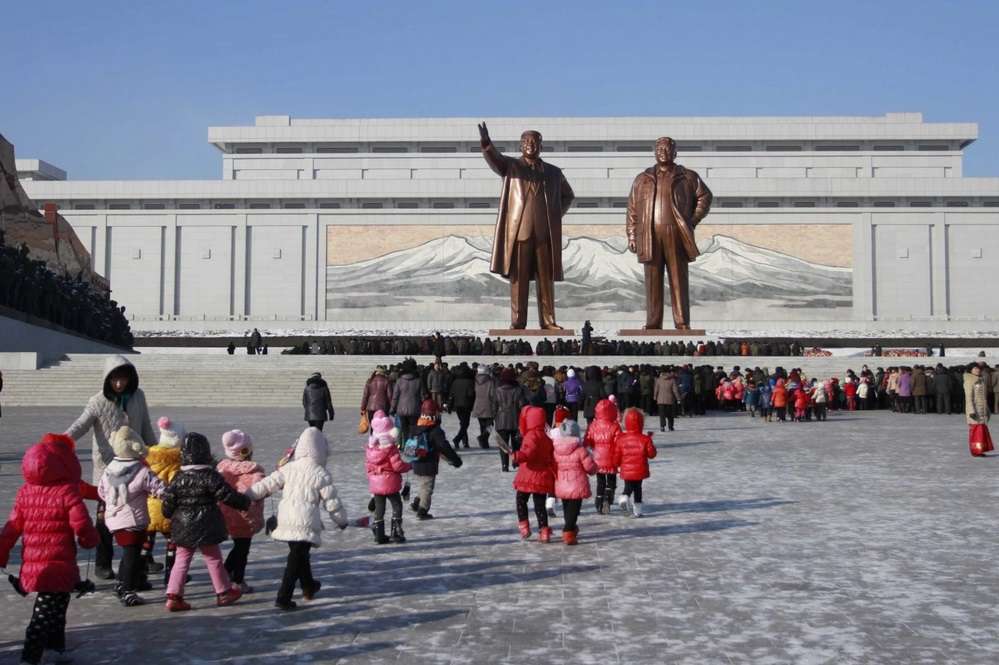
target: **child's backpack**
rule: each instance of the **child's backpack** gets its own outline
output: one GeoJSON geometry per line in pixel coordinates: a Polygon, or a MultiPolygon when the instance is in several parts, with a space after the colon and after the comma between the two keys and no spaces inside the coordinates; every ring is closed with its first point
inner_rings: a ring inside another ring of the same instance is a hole
{"type": "Polygon", "coordinates": [[[412,437],[407,438],[404,443],[401,451],[401,455],[404,461],[411,463],[425,457],[430,454],[430,444],[426,432],[421,432],[412,437]]]}

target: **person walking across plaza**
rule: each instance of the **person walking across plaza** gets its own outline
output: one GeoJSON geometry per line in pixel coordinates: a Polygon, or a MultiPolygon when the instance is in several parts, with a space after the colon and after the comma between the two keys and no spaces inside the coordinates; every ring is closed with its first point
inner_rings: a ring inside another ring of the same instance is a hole
{"type": "Polygon", "coordinates": [[[528,406],[523,410],[523,439],[519,450],[513,451],[505,441],[500,444],[511,460],[519,466],[513,485],[516,492],[516,508],[519,532],[522,539],[527,540],[531,535],[528,507],[528,502],[533,500],[533,506],[539,529],[539,542],[549,544],[551,537],[546,502],[547,495],[555,493],[555,460],[552,440],[546,432],[546,413],[542,407],[528,406]]]}
{"type": "MultiPolygon", "coordinates": [[[[381,544],[392,542],[401,544],[406,542],[402,526],[403,519],[401,490],[403,485],[402,474],[410,471],[413,467],[401,458],[398,446],[399,434],[391,418],[378,411],[370,423],[371,431],[365,451],[365,459],[369,490],[374,499],[374,517],[371,527],[376,543],[381,544]],[[386,537],[384,520],[387,502],[392,506],[391,535],[386,537]]],[[[415,426],[410,436],[416,435],[415,426]]]]}
{"type": "Polygon", "coordinates": [[[562,533],[563,542],[567,545],[577,545],[579,529],[577,523],[583,501],[591,496],[590,484],[588,476],[596,473],[597,466],[588,449],[582,444],[580,428],[574,420],[564,420],[558,428],[552,430],[553,449],[556,466],[555,496],[562,501],[565,522],[562,533]]]}
{"type": "Polygon", "coordinates": [[[631,514],[637,518],[642,516],[643,492],[643,481],[650,476],[649,460],[656,457],[657,451],[650,436],[643,432],[644,415],[638,409],[629,409],[625,414],[625,432],[617,437],[615,451],[615,466],[619,468],[621,477],[625,484],[623,492],[618,503],[623,511],[628,511],[629,505],[631,514]]]}
{"type": "Polygon", "coordinates": [[[329,454],[329,443],[320,429],[311,427],[302,432],[295,445],[292,459],[263,479],[255,483],[246,493],[248,499],[258,501],[281,491],[281,499],[278,505],[277,528],[269,534],[274,540],[288,543],[289,552],[275,604],[280,610],[289,611],[297,609],[297,605],[292,599],[296,585],[300,585],[302,596],[306,601],[311,601],[321,588],[321,582],[313,577],[311,565],[311,548],[320,546],[323,527],[321,509],[326,511],[341,530],[348,525],[347,513],[339,497],[331,475],[326,466],[329,454]]]}
{"type": "Polygon", "coordinates": [[[235,491],[216,470],[209,443],[202,434],[192,432],[187,434],[182,446],[182,467],[162,496],[163,515],[171,521],[171,534],[177,546],[177,558],[168,582],[166,609],[171,612],[191,610],[191,606],[183,599],[187,576],[195,551],[202,552],[215,593],[218,606],[228,606],[236,602],[242,594],[238,586],[233,586],[222,561],[220,544],[228,539],[225,522],[218,503],[223,503],[239,510],[249,510],[251,502],[247,497],[235,491]]]}
{"type": "Polygon", "coordinates": [[[302,402],[305,413],[304,420],[308,422],[309,426],[322,430],[326,420],[332,421],[335,416],[331,395],[328,385],[319,372],[314,372],[307,380],[303,393],[302,402]]]}
{"type": "Polygon", "coordinates": [[[115,456],[105,469],[98,487],[99,498],[106,503],[105,518],[107,527],[123,552],[115,586],[115,592],[123,606],[130,607],[144,604],[144,599],[137,593],[147,587],[146,568],[142,559],[142,548],[145,541],[149,522],[148,501],[149,496],[161,497],[165,489],[164,485],[144,461],[148,450],[137,433],[126,426],[118,429],[110,439],[115,456]]]}
{"type": "MultiPolygon", "coordinates": [[[[25,637],[20,662],[34,665],[41,663],[45,651],[52,651],[59,661],[66,648],[66,615],[72,593],[81,583],[77,561],[77,548],[90,549],[97,545],[99,537],[80,495],[81,467],[75,453],[75,442],[65,435],[48,434],[24,453],[21,466],[24,484],[17,490],[12,511],[0,534],[0,568],[6,568],[13,548],[21,538],[21,566],[17,580],[19,590],[25,594],[37,593],[33,611],[25,632],[25,637]]],[[[8,608],[7,622],[11,621],[15,613],[8,608]]]]}
{"type": "MultiPolygon", "coordinates": [[[[130,426],[147,446],[157,443],[157,437],[152,426],[144,392],[139,387],[138,373],[132,363],[123,356],[117,355],[106,359],[101,391],[90,397],[82,413],[64,433],[74,441],[78,441],[89,431],[93,432],[91,455],[94,486],[99,483],[106,466],[114,458],[114,452],[110,444],[111,435],[123,426],[130,426]]],[[[114,549],[113,539],[105,523],[105,504],[101,501],[97,505],[96,526],[100,539],[96,550],[95,575],[100,579],[115,579],[112,564],[114,549]]]]}
{"type": "Polygon", "coordinates": [[[505,449],[516,451],[521,446],[518,434],[519,416],[522,408],[526,402],[522,388],[518,383],[514,371],[508,368],[502,371],[500,377],[500,385],[496,391],[496,410],[495,425],[497,437],[505,444],[499,448],[502,472],[509,472],[510,458],[505,449]]]}
{"type": "Polygon", "coordinates": [[[587,428],[584,440],[585,446],[591,450],[597,466],[597,479],[595,505],[597,513],[608,514],[613,503],[617,485],[617,468],[615,461],[616,441],[621,432],[617,408],[611,399],[603,399],[598,402],[594,411],[596,417],[587,428]]]}
{"type": "Polygon", "coordinates": [[[489,369],[486,365],[480,365],[476,372],[474,389],[475,397],[471,415],[477,419],[479,428],[478,445],[484,449],[489,447],[490,429],[493,425],[497,412],[496,382],[489,369]]]}
{"type": "MultiPolygon", "coordinates": [[[[264,528],[263,500],[255,500],[247,511],[238,510],[222,503],[220,505],[229,535],[233,541],[233,546],[225,560],[224,566],[232,582],[237,585],[243,594],[253,593],[253,589],[245,581],[245,575],[252,538],[264,528]]],[[[216,468],[226,482],[238,492],[245,492],[265,477],[264,468],[253,460],[254,447],[252,437],[241,430],[235,429],[225,432],[222,436],[222,442],[225,458],[218,463],[216,468]]]]}
{"type": "Polygon", "coordinates": [[[979,366],[972,364],[964,376],[965,409],[966,419],[969,429],[969,447],[972,457],[984,457],[986,453],[994,449],[988,425],[990,415],[987,394],[988,389],[986,381],[979,366]]]}
{"type": "Polygon", "coordinates": [[[461,468],[463,461],[449,442],[440,424],[440,413],[436,403],[431,399],[426,399],[421,406],[421,414],[417,422],[416,437],[422,438],[425,449],[425,454],[416,458],[412,463],[412,469],[415,480],[415,497],[411,505],[419,520],[434,519],[430,511],[441,456],[455,468],[461,468]]]}
{"type": "Polygon", "coordinates": [[[665,432],[667,424],[669,431],[673,432],[677,406],[681,401],[680,391],[673,371],[669,368],[664,368],[656,380],[654,386],[654,396],[658,411],[661,432],[665,432]]]}
{"type": "MultiPolygon", "coordinates": [[[[150,495],[147,502],[149,517],[146,541],[143,546],[143,559],[147,572],[164,572],[164,587],[169,583],[169,579],[176,556],[176,546],[171,537],[170,521],[163,516],[161,498],[150,495]],[[166,552],[163,564],[157,564],[152,556],[157,534],[163,534],[166,540],[166,552]]],[[[149,447],[144,461],[151,470],[166,487],[181,469],[181,448],[186,432],[182,424],[164,416],[156,420],[160,435],[157,444],[149,447]]]]}

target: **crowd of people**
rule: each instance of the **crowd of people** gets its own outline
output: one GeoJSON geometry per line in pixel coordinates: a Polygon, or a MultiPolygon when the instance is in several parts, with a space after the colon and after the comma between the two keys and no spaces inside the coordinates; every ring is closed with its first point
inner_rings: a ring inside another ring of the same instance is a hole
{"type": "Polygon", "coordinates": [[[803,356],[807,350],[798,341],[734,340],[694,340],[641,341],[595,337],[542,339],[533,344],[523,339],[464,336],[445,336],[438,333],[431,336],[395,336],[375,337],[347,336],[304,341],[282,352],[293,355],[392,355],[401,356],[430,355],[438,357],[453,356],[569,356],[591,355],[610,356],[803,356]]]}
{"type": "Polygon", "coordinates": [[[86,281],[53,272],[43,261],[32,259],[26,245],[18,247],[7,245],[0,230],[0,305],[35,317],[90,338],[119,346],[131,348],[134,340],[125,313],[125,308],[86,281]]]}
{"type": "Polygon", "coordinates": [[[888,407],[905,414],[965,409],[971,454],[981,456],[993,449],[986,424],[997,401],[999,375],[982,360],[967,366],[863,368],[840,377],[809,377],[802,369],[651,365],[608,367],[541,366],[535,361],[514,364],[436,363],[422,367],[412,359],[373,371],[361,395],[358,432],[366,434],[364,470],[370,495],[365,516],[351,521],[327,467],[330,446],[322,425],[335,417],[329,386],[318,373],[310,376],[303,393],[305,429],[269,473],[255,457],[252,435],[237,428],[222,434],[218,461],[207,438],[164,415],[153,424],[136,368],[120,355],[108,360],[101,386],[64,434],[48,434],[26,451],[22,464],[23,486],[18,490],[11,515],[0,534],[0,567],[6,568],[17,540],[22,540],[21,571],[10,579],[21,594],[37,593],[22,652],[22,662],[38,664],[46,651],[64,651],[66,612],[72,595],[95,591],[93,583],[80,577],[76,548],[96,548],[95,577],[114,581],[113,591],[125,608],[144,604],[143,592],[153,589],[151,576],[161,572],[167,612],[191,611],[185,592],[194,554],[202,554],[218,607],[227,607],[254,590],[247,581],[253,541],[262,530],[289,548],[275,604],[281,611],[294,611],[296,587],[305,601],[314,599],[323,586],[311,571],[311,550],[322,543],[322,512],[342,529],[352,525],[370,528],[376,545],[404,544],[404,501],[420,520],[429,520],[442,459],[456,469],[462,467],[461,448],[470,448],[472,417],[478,419],[478,446],[498,449],[499,473],[515,471],[512,502],[521,539],[532,538],[531,505],[541,543],[551,543],[561,501],[563,544],[576,545],[584,500],[593,498],[595,513],[608,514],[615,505],[621,513],[638,519],[643,513],[643,482],[658,451],[645,427],[646,416],[658,416],[661,431],[674,430],[676,417],[703,415],[709,410],[740,411],[765,420],[824,420],[830,411],[888,407]],[[92,433],[93,477],[84,481],[75,442],[92,433]],[[456,412],[459,429],[450,437],[442,427],[441,413],[456,412]],[[280,492],[276,513],[265,520],[263,500],[280,492]],[[164,542],[162,563],[155,558],[157,540],[164,542]],[[122,550],[116,571],[113,567],[115,546],[122,550]],[[221,545],[232,541],[224,560],[221,545]],[[596,475],[595,493],[588,479],[596,475]]]}

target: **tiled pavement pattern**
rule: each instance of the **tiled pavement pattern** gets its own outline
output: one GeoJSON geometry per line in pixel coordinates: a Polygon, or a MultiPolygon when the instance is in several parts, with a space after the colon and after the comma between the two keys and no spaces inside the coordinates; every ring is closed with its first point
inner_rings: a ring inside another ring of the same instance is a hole
{"type": "MultiPolygon", "coordinates": [[[[189,597],[197,609],[181,616],[164,613],[159,582],[146,607],[122,609],[107,589],[71,603],[69,637],[77,663],[331,662],[362,663],[998,663],[995,484],[999,458],[973,459],[968,455],[964,418],[840,412],[826,423],[766,424],[733,414],[680,420],[676,433],[655,435],[659,453],[646,486],[646,517],[596,516],[590,503],[583,510],[579,547],[519,542],[513,510],[512,474],[501,474],[495,451],[470,450],[460,471],[443,466],[433,510],[438,519],[420,524],[407,509],[408,545],[375,546],[366,529],[331,530],[312,562],[324,585],[320,597],[296,613],[282,614],[271,606],[287,548],[261,534],[254,542],[248,576],[258,591],[231,608],[215,609],[204,568],[196,559],[189,597]]],[[[168,413],[217,443],[223,430],[238,426],[254,434],[258,460],[270,469],[301,426],[298,409],[213,410],[184,408],[168,413]]],[[[67,427],[77,412],[67,408],[8,408],[0,421],[0,509],[5,513],[20,482],[19,452],[43,431],[67,427]]],[[[360,437],[355,433],[356,421],[345,410],[327,429],[333,443],[332,471],[353,518],[362,514],[367,497],[360,437]]],[[[0,662],[15,662],[32,603],[0,590],[0,662]]],[[[457,421],[447,416],[446,429],[453,436],[457,421]]],[[[81,456],[88,467],[89,444],[83,443],[81,456]]]]}

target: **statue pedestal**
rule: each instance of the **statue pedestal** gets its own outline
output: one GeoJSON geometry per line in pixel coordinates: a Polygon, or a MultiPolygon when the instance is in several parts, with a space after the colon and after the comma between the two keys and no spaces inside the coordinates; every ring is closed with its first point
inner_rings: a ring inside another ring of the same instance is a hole
{"type": "Polygon", "coordinates": [[[525,328],[523,329],[491,329],[487,332],[489,337],[575,337],[576,333],[573,329],[552,330],[532,328],[525,328]]]}
{"type": "Polygon", "coordinates": [[[704,337],[707,332],[703,329],[690,329],[686,330],[672,329],[646,329],[622,329],[617,332],[618,336],[627,337],[704,337]]]}

